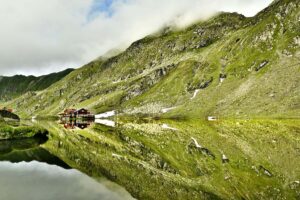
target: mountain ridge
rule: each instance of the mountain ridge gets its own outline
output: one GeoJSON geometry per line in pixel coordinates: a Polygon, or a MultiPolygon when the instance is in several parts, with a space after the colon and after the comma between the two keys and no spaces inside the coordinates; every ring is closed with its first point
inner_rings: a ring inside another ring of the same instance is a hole
{"type": "Polygon", "coordinates": [[[23,75],[5,76],[0,76],[0,101],[5,101],[10,100],[19,96],[27,92],[39,91],[47,88],[53,84],[54,83],[60,80],[68,74],[72,72],[74,69],[69,68],[59,72],[55,72],[47,75],[37,76],[30,75],[28,76],[23,75]]]}
{"type": "Polygon", "coordinates": [[[103,60],[95,60],[75,71],[38,94],[27,94],[6,104],[17,108],[21,116],[44,115],[55,115],[67,107],[86,107],[96,113],[117,109],[122,113],[126,114],[161,115],[167,117],[202,117],[210,115],[216,115],[226,117],[298,117],[299,105],[299,81],[297,75],[299,71],[299,48],[300,44],[299,29],[299,3],[294,0],[282,0],[274,3],[253,17],[248,18],[236,13],[223,13],[204,22],[200,22],[185,29],[156,35],[151,35],[135,42],[123,52],[113,57],[103,60]],[[169,112],[162,113],[163,108],[176,107],[169,112]],[[286,71],[282,66],[292,66],[286,71]],[[290,93],[285,92],[290,89],[290,93]]]}

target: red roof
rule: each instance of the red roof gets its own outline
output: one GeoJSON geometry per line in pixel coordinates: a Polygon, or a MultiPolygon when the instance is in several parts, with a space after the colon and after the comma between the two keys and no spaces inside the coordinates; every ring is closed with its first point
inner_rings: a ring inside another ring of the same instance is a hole
{"type": "Polygon", "coordinates": [[[63,112],[66,114],[72,114],[76,112],[76,109],[67,109],[63,112]]]}

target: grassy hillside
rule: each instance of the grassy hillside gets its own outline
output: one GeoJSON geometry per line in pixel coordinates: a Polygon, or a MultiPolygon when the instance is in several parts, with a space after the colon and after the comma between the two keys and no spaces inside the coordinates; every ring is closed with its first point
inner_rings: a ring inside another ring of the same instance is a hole
{"type": "Polygon", "coordinates": [[[67,107],[86,107],[95,112],[100,112],[115,109],[127,114],[164,115],[168,117],[204,117],[208,115],[216,115],[224,117],[299,117],[300,109],[300,15],[299,0],[283,0],[275,2],[252,18],[247,18],[236,13],[221,13],[208,21],[200,22],[183,30],[167,29],[159,33],[147,37],[134,43],[124,52],[114,57],[104,60],[96,60],[79,69],[74,71],[42,92],[36,93],[28,93],[6,104],[9,106],[15,108],[17,113],[24,117],[35,115],[55,115],[67,107]],[[161,109],[175,107],[172,111],[163,114],[161,109]]]}
{"type": "Polygon", "coordinates": [[[67,69],[65,70],[60,72],[38,77],[32,76],[28,76],[18,75],[10,77],[6,77],[2,76],[0,78],[0,101],[5,101],[10,100],[23,94],[30,91],[38,91],[43,90],[49,87],[49,86],[65,77],[68,74],[74,70],[72,69],[67,69]]]}

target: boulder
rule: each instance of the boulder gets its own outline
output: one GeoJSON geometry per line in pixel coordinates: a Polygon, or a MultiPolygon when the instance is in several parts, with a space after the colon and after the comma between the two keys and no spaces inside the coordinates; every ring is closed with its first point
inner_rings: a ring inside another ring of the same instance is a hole
{"type": "Polygon", "coordinates": [[[265,175],[269,177],[272,177],[273,175],[270,171],[261,165],[259,167],[259,171],[263,173],[265,175]]]}
{"type": "Polygon", "coordinates": [[[229,158],[224,154],[222,154],[222,163],[229,163],[229,158]]]}
{"type": "Polygon", "coordinates": [[[270,61],[265,60],[263,61],[258,65],[260,66],[255,67],[255,71],[258,71],[265,67],[269,62],[270,61]]]}

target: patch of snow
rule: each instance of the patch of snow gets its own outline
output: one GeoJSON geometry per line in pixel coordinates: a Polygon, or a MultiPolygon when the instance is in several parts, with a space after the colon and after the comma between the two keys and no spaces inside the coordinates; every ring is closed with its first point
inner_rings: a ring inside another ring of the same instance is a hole
{"type": "Polygon", "coordinates": [[[115,81],[113,81],[113,84],[116,84],[122,82],[119,80],[115,81]]]}
{"type": "Polygon", "coordinates": [[[164,129],[175,130],[173,131],[177,130],[178,130],[178,129],[170,127],[169,125],[165,124],[163,124],[162,127],[164,129]]]}
{"type": "Polygon", "coordinates": [[[208,121],[217,121],[217,118],[214,116],[209,116],[208,119],[208,121]]]}
{"type": "Polygon", "coordinates": [[[222,160],[228,160],[227,156],[224,154],[222,154],[222,160]]]}
{"type": "Polygon", "coordinates": [[[265,61],[261,63],[260,66],[261,67],[263,67],[268,64],[268,61],[265,61]]]}
{"type": "Polygon", "coordinates": [[[119,159],[120,158],[122,158],[122,156],[118,154],[112,153],[112,156],[119,159]]]}
{"type": "Polygon", "coordinates": [[[160,111],[163,113],[166,113],[174,109],[176,109],[176,107],[173,107],[169,108],[164,108],[160,111]]]}
{"type": "Polygon", "coordinates": [[[36,121],[37,116],[36,118],[36,116],[32,116],[31,120],[34,124],[36,121]]]}
{"type": "Polygon", "coordinates": [[[300,46],[300,36],[299,38],[298,36],[294,38],[294,43],[299,46],[300,46]]]}
{"type": "Polygon", "coordinates": [[[200,91],[199,89],[198,89],[194,91],[193,97],[191,97],[191,100],[195,98],[200,91]]]}
{"type": "Polygon", "coordinates": [[[111,127],[115,127],[116,125],[116,123],[114,121],[101,119],[96,119],[95,122],[97,124],[99,124],[111,127]]]}
{"type": "Polygon", "coordinates": [[[192,139],[194,143],[197,148],[202,148],[202,146],[198,143],[196,139],[192,137],[191,139],[192,139]]]}
{"type": "Polygon", "coordinates": [[[223,83],[225,80],[225,78],[220,78],[220,83],[223,83]]]}
{"type": "Polygon", "coordinates": [[[95,116],[96,119],[101,119],[111,117],[116,115],[116,111],[108,111],[110,112],[103,113],[96,115],[95,116]]]}

